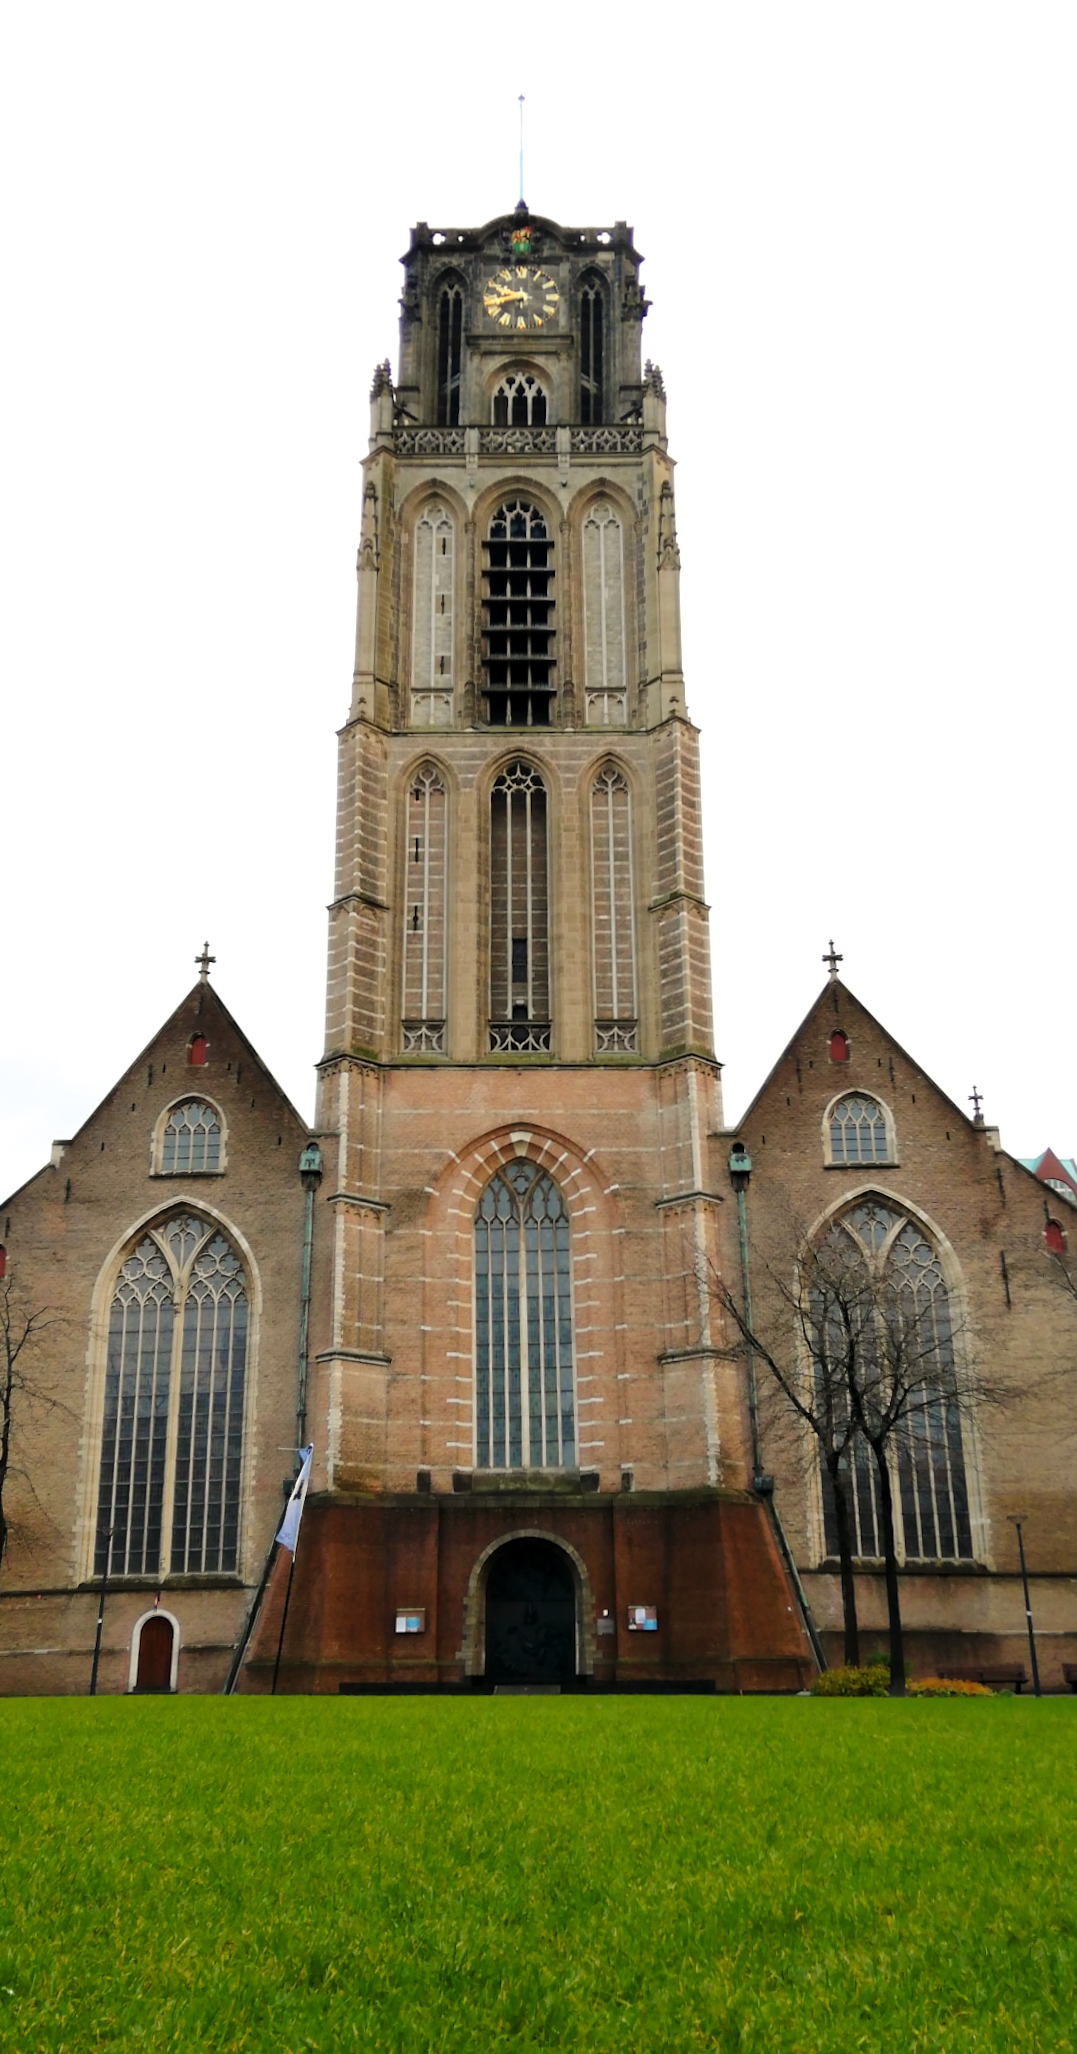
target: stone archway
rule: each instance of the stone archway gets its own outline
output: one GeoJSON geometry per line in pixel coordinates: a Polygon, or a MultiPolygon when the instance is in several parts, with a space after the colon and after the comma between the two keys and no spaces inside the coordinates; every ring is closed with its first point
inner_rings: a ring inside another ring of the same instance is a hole
{"type": "Polygon", "coordinates": [[[485,1624],[485,1673],[488,1681],[497,1684],[559,1684],[573,1681],[577,1674],[577,1584],[570,1558],[554,1541],[532,1535],[505,1542],[491,1558],[486,1581],[485,1624]]]}
{"type": "Polygon", "coordinates": [[[173,1614],[156,1607],[142,1615],[135,1623],[131,1636],[128,1687],[129,1692],[141,1694],[155,1693],[172,1694],[176,1691],[179,1644],[179,1624],[173,1614]]]}
{"type": "Polygon", "coordinates": [[[525,1526],[501,1534],[485,1547],[472,1566],[465,1601],[461,1656],[464,1676],[476,1680],[487,1674],[487,1594],[492,1570],[502,1552],[523,1542],[537,1541],[553,1549],[564,1560],[571,1583],[574,1611],[573,1677],[592,1677],[595,1657],[594,1602],[588,1568],[575,1546],[547,1528],[525,1526]]]}

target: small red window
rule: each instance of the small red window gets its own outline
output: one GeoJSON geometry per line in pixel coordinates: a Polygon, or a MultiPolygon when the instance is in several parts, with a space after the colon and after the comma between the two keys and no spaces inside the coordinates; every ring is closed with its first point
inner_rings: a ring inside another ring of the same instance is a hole
{"type": "Polygon", "coordinates": [[[849,1055],[849,1047],[847,1037],[841,1029],[834,1031],[830,1037],[829,1047],[830,1061],[835,1062],[847,1062],[849,1055]]]}
{"type": "Polygon", "coordinates": [[[207,1061],[207,1043],[205,1035],[197,1034],[190,1041],[188,1059],[191,1066],[204,1066],[207,1061]]]}
{"type": "Polygon", "coordinates": [[[6,1248],[0,1243],[0,1280],[6,1275],[6,1248]]]}
{"type": "Polygon", "coordinates": [[[1066,1247],[1066,1239],[1064,1231],[1061,1225],[1058,1221],[1049,1218],[1046,1224],[1045,1235],[1047,1251],[1054,1255],[1061,1255],[1065,1253],[1066,1247]]]}

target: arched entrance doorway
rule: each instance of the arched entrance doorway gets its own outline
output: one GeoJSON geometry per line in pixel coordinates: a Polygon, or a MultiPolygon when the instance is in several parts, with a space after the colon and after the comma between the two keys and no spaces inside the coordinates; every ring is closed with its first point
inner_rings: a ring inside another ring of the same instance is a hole
{"type": "Polygon", "coordinates": [[[491,1559],[486,1588],[486,1679],[494,1684],[561,1683],[573,1680],[577,1672],[576,1637],[576,1586],[572,1563],[564,1551],[550,1541],[523,1536],[500,1547],[491,1559]]]}
{"type": "Polygon", "coordinates": [[[135,1644],[132,1650],[134,1674],[129,1687],[137,1693],[170,1693],[174,1688],[175,1627],[171,1616],[154,1610],[136,1626],[135,1644]]]}

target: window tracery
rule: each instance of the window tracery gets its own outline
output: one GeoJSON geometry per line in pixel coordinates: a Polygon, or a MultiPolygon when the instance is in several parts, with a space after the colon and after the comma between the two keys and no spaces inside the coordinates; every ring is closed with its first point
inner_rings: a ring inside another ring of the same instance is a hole
{"type": "Polygon", "coordinates": [[[222,1129],[216,1108],[202,1100],[190,1099],[173,1106],[169,1111],[160,1132],[157,1169],[161,1175],[194,1174],[218,1171],[222,1168],[222,1129]]]}
{"type": "Polygon", "coordinates": [[[438,307],[437,378],[437,425],[442,426],[457,426],[460,420],[462,361],[463,289],[459,282],[451,279],[440,291],[438,307]]]}
{"type": "Polygon", "coordinates": [[[110,1307],[93,1574],[131,1575],[230,1572],[237,1570],[249,1302],[243,1266],[225,1235],[213,1223],[190,1213],[177,1213],[142,1236],[121,1267],[110,1307]]]}
{"type": "Polygon", "coordinates": [[[604,292],[600,282],[593,278],[584,280],[581,288],[579,313],[580,355],[580,423],[586,426],[602,423],[604,415],[604,338],[603,334],[604,292]]]}
{"type": "Polygon", "coordinates": [[[564,1467],[576,1464],[574,1377],[570,1265],[570,1229],[564,1202],[552,1178],[531,1161],[519,1160],[499,1170],[482,1193],[475,1217],[476,1397],[475,1462],[479,1468],[564,1467]]]}
{"type": "Polygon", "coordinates": [[[432,763],[423,764],[410,781],[405,804],[406,861],[405,866],[402,1015],[404,1053],[444,1054],[445,1050],[447,979],[447,909],[448,819],[447,794],[442,775],[432,763]]]}
{"type": "Polygon", "coordinates": [[[522,500],[501,505],[491,518],[485,543],[483,618],[485,684],[483,689],[490,725],[550,725],[553,685],[555,613],[553,547],[544,516],[532,503],[522,500]]]}
{"type": "Polygon", "coordinates": [[[827,1116],[829,1161],[833,1165],[884,1164],[894,1160],[885,1109],[879,1101],[865,1094],[849,1092],[832,1105],[827,1116]]]}
{"type": "Polygon", "coordinates": [[[490,864],[491,868],[490,1048],[499,1052],[543,1053],[550,1050],[547,840],[546,792],[541,778],[531,764],[518,759],[497,776],[491,795],[490,864]]]}
{"type": "Polygon", "coordinates": [[[547,394],[539,379],[533,373],[510,373],[505,376],[492,394],[491,403],[491,424],[496,427],[528,427],[545,425],[547,418],[547,394]]]}
{"type": "Polygon", "coordinates": [[[627,715],[624,553],[622,523],[609,505],[601,502],[589,510],[582,531],[585,686],[586,719],[589,725],[624,725],[627,715]]]}
{"type": "Polygon", "coordinates": [[[638,1049],[631,802],[626,778],[614,765],[601,769],[591,788],[592,903],[595,1046],[597,1054],[636,1053],[638,1049]]]}
{"type": "Polygon", "coordinates": [[[425,509],[416,525],[414,539],[414,579],[412,624],[411,723],[419,727],[443,727],[451,725],[453,714],[454,596],[454,524],[445,507],[435,504],[425,509]]]}
{"type": "MultiPolygon", "coordinates": [[[[881,1403],[893,1375],[902,1375],[914,1395],[888,1445],[898,1556],[904,1560],[973,1560],[974,1551],[950,1298],[939,1255],[915,1221],[874,1196],[860,1202],[832,1224],[821,1245],[824,1261],[863,1276],[850,1301],[861,1320],[859,1344],[869,1380],[876,1365],[881,1403]]],[[[876,1560],[883,1555],[881,1506],[875,1457],[863,1436],[856,1433],[844,1462],[856,1555],[876,1560]]],[[[837,1361],[846,1339],[822,1307],[820,1292],[811,1293],[815,1374],[821,1392],[829,1350],[837,1361]]],[[[836,1509],[828,1475],[820,1470],[826,1554],[838,1553],[836,1509]]],[[[839,1377],[831,1391],[832,1402],[842,1403],[839,1377]]]]}

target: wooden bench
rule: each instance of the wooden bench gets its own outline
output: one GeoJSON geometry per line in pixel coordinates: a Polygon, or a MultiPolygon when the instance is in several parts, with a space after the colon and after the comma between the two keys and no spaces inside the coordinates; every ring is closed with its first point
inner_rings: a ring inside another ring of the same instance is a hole
{"type": "MultiPolygon", "coordinates": [[[[955,1680],[979,1682],[993,1688],[1013,1688],[1018,1695],[1028,1679],[1024,1666],[1018,1663],[973,1665],[964,1667],[950,1666],[941,1673],[955,1680]]],[[[1077,1664],[1073,1673],[1077,1678],[1077,1664]]]]}

